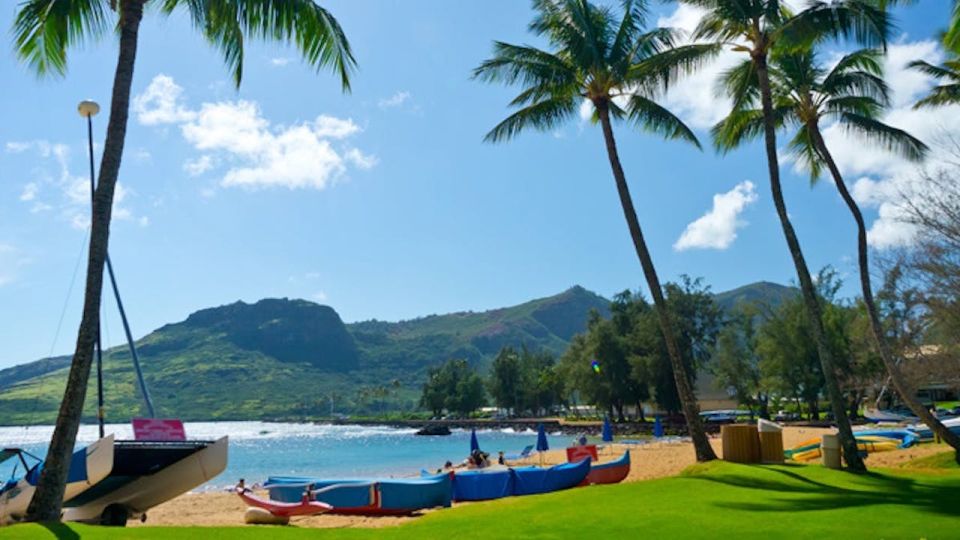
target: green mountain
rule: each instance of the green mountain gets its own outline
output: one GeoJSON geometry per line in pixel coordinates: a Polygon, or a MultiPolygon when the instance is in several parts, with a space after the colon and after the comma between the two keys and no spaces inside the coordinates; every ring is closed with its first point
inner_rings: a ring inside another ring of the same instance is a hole
{"type": "Polygon", "coordinates": [[[718,305],[726,311],[730,311],[739,304],[755,304],[776,307],[783,301],[799,294],[799,290],[794,287],[790,287],[770,282],[761,281],[747,285],[728,291],[716,294],[714,298],[718,305]]]}
{"type": "MultiPolygon", "coordinates": [[[[329,412],[331,397],[336,410],[377,409],[374,400],[389,400],[393,408],[413,409],[427,369],[452,357],[465,358],[483,369],[503,345],[521,345],[562,353],[573,334],[584,330],[590,309],[607,316],[609,301],[578,286],[554,296],[496,310],[436,315],[394,323],[375,320],[346,325],[332,308],[303,300],[267,299],[250,305],[242,302],[198,311],[181,322],[164,326],[137,341],[141,364],[158,414],[189,419],[238,419],[265,418],[329,412]]],[[[69,356],[45,359],[0,371],[0,422],[7,424],[53,422],[65,382],[69,356]]],[[[106,351],[104,362],[106,420],[122,421],[142,413],[129,352],[124,346],[106,351]]],[[[91,382],[85,411],[93,419],[95,388],[91,382]]]]}
{"type": "MultiPolygon", "coordinates": [[[[194,312],[186,320],[161,327],[136,342],[142,366],[158,414],[189,419],[259,419],[321,414],[336,411],[377,411],[385,400],[391,409],[413,410],[428,369],[451,358],[464,358],[484,370],[500,348],[509,344],[562,353],[573,335],[584,330],[591,309],[607,317],[610,301],[577,285],[560,294],[497,310],[434,315],[401,322],[367,321],[345,325],[333,308],[303,300],[267,299],[251,304],[240,302],[194,312]]],[[[50,423],[54,421],[71,359],[63,355],[0,370],[0,424],[50,423]]],[[[123,422],[143,413],[129,352],[124,345],[105,352],[104,371],[107,420],[123,422]]],[[[774,305],[797,290],[765,281],[715,295],[719,304],[727,310],[741,302],[762,302],[774,305]]],[[[94,417],[95,386],[91,381],[85,413],[90,420],[94,417]]]]}

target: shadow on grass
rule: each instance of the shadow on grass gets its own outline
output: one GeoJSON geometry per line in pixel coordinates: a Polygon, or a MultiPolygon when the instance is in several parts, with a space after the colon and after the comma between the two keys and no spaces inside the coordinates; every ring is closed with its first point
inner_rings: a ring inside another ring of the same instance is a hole
{"type": "Polygon", "coordinates": [[[763,467],[764,472],[775,473],[765,477],[731,474],[697,476],[701,480],[769,493],[765,495],[758,492],[758,502],[719,502],[714,504],[718,507],[755,512],[811,511],[880,505],[897,505],[914,507],[927,512],[960,517],[960,478],[946,480],[941,478],[920,479],[889,475],[872,472],[844,478],[850,485],[840,486],[818,481],[782,467],[763,467]],[[802,496],[785,498],[774,495],[787,493],[802,496]]]}
{"type": "Polygon", "coordinates": [[[46,529],[58,539],[67,540],[73,540],[81,538],[77,533],[68,526],[60,522],[42,522],[37,524],[46,529]]]}

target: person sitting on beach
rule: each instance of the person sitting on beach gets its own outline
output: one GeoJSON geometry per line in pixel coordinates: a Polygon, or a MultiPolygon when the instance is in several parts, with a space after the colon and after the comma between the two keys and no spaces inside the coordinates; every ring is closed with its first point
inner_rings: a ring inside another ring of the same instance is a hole
{"type": "Polygon", "coordinates": [[[506,465],[506,461],[505,459],[504,452],[503,451],[499,451],[498,458],[498,464],[501,465],[506,465]]]}

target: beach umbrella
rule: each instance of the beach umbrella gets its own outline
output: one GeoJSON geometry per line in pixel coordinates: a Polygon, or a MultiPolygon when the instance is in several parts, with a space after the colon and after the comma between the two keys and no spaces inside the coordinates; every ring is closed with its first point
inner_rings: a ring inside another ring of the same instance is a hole
{"type": "Polygon", "coordinates": [[[653,433],[654,437],[659,438],[663,437],[664,433],[664,430],[660,416],[656,414],[655,419],[653,433]]]}
{"type": "Polygon", "coordinates": [[[476,451],[480,450],[479,446],[476,432],[475,428],[471,430],[470,445],[470,450],[471,454],[476,451]]]}
{"type": "Polygon", "coordinates": [[[609,419],[610,418],[605,416],[602,428],[602,432],[601,434],[603,442],[613,442],[613,428],[609,419]]]}
{"type": "Polygon", "coordinates": [[[540,456],[540,461],[541,467],[543,464],[543,458],[544,460],[543,452],[549,450],[549,446],[546,435],[544,426],[541,422],[538,426],[536,449],[540,456]]]}

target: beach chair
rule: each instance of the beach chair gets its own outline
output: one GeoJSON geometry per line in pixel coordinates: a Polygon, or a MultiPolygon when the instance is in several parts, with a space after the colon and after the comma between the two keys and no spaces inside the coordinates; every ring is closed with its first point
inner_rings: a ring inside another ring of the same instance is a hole
{"type": "Polygon", "coordinates": [[[521,461],[533,456],[537,452],[534,452],[534,445],[528,445],[518,454],[508,455],[504,456],[506,460],[511,461],[521,461]]]}

